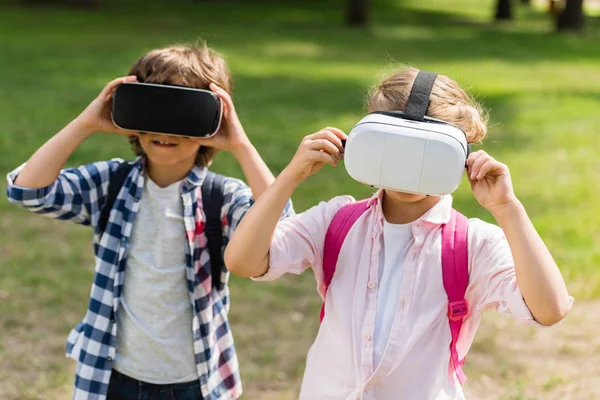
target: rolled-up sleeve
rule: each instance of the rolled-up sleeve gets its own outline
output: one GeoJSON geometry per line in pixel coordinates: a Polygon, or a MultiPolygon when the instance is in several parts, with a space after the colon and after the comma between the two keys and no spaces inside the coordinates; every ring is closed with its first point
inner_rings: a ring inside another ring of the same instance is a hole
{"type": "Polygon", "coordinates": [[[333,218],[340,208],[355,200],[350,196],[339,196],[327,202],[322,202],[306,211],[295,216],[280,221],[277,226],[270,249],[268,270],[263,276],[252,278],[258,281],[272,281],[286,273],[299,274],[310,267],[314,268],[316,277],[322,275],[322,256],[326,232],[333,218]]]}
{"type": "MultiPolygon", "coordinates": [[[[251,188],[245,183],[238,179],[227,177],[224,183],[224,193],[223,206],[221,210],[221,218],[223,223],[225,240],[228,242],[239,224],[247,212],[254,203],[253,194],[251,188]]],[[[293,205],[291,200],[289,200],[280,216],[280,220],[295,215],[293,205]]]]}
{"type": "MultiPolygon", "coordinates": [[[[520,323],[527,326],[543,327],[543,325],[536,322],[522,295],[517,283],[515,267],[509,244],[502,230],[497,226],[489,224],[479,220],[473,220],[469,227],[471,237],[469,246],[473,249],[472,260],[471,280],[474,285],[480,286],[479,290],[480,296],[478,300],[477,309],[481,312],[487,309],[494,308],[501,314],[515,319],[520,323]]],[[[570,297],[571,306],[574,298],[570,297]]]]}
{"type": "Polygon", "coordinates": [[[33,212],[53,218],[70,221],[84,225],[91,225],[91,214],[98,211],[105,195],[112,170],[119,164],[120,160],[115,159],[110,161],[94,163],[76,168],[63,169],[55,181],[47,187],[41,188],[24,188],[15,184],[15,180],[26,164],[22,165],[7,175],[8,186],[6,191],[9,202],[19,205],[33,212]]]}

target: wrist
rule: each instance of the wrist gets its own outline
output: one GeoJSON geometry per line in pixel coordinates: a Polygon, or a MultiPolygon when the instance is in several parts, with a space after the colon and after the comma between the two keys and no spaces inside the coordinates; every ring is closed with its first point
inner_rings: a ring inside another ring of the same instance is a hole
{"type": "Polygon", "coordinates": [[[79,136],[86,138],[92,135],[95,131],[95,130],[92,125],[83,120],[78,117],[69,124],[74,128],[73,131],[75,133],[79,136]]]}
{"type": "Polygon", "coordinates": [[[246,155],[250,153],[257,151],[249,140],[244,140],[240,142],[231,147],[230,151],[234,156],[238,160],[242,158],[246,155]]]}
{"type": "Polygon", "coordinates": [[[508,202],[504,204],[492,207],[491,206],[489,210],[492,215],[498,223],[502,225],[505,222],[514,220],[525,214],[525,210],[524,207],[520,201],[515,197],[508,202]]]}
{"type": "Polygon", "coordinates": [[[292,188],[294,191],[296,187],[300,185],[304,179],[296,174],[292,169],[291,170],[289,164],[280,174],[277,178],[277,180],[281,181],[283,184],[292,188]]]}

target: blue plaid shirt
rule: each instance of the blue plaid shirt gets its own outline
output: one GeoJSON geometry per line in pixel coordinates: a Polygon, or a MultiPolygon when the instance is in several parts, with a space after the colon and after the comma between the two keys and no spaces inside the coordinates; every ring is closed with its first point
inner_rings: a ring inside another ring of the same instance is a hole
{"type": "MultiPolygon", "coordinates": [[[[82,322],[73,329],[68,337],[66,355],[78,361],[73,395],[74,399],[105,400],[116,350],[117,325],[115,315],[119,307],[127,261],[128,243],[144,186],[144,161],[138,157],[116,200],[104,233],[100,234],[96,228],[107,193],[109,180],[122,160],[111,160],[63,170],[55,182],[46,188],[32,189],[18,187],[13,183],[22,166],[9,174],[7,194],[10,201],[39,214],[94,227],[95,273],[88,310],[82,322]]],[[[184,211],[184,221],[188,243],[186,255],[188,288],[193,309],[194,351],[202,394],[206,400],[232,400],[241,397],[242,388],[235,348],[227,316],[229,308],[229,290],[226,284],[222,291],[212,290],[210,261],[204,231],[205,216],[202,209],[201,186],[206,174],[206,168],[194,167],[182,184],[181,193],[184,211]]],[[[251,189],[241,181],[226,177],[224,185],[224,201],[221,213],[225,246],[232,233],[253,202],[251,189]]],[[[281,217],[293,215],[292,205],[290,201],[281,217]]],[[[222,282],[226,283],[230,274],[224,267],[221,273],[222,282]]]]}

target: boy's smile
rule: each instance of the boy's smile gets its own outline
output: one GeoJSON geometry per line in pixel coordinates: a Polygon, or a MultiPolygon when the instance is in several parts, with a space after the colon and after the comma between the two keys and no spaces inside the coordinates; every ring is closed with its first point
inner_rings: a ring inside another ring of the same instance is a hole
{"type": "Polygon", "coordinates": [[[152,144],[158,147],[167,147],[165,148],[174,147],[178,145],[179,144],[172,141],[166,140],[152,140],[152,144]]]}
{"type": "Polygon", "coordinates": [[[139,135],[139,143],[147,157],[150,177],[161,187],[165,187],[172,183],[184,178],[195,165],[198,152],[200,148],[200,144],[192,139],[183,137],[147,133],[139,135]]]}
{"type": "Polygon", "coordinates": [[[176,136],[147,133],[139,136],[140,145],[151,162],[160,165],[172,165],[190,159],[195,160],[197,154],[200,147],[199,143],[189,138],[176,136]]]}

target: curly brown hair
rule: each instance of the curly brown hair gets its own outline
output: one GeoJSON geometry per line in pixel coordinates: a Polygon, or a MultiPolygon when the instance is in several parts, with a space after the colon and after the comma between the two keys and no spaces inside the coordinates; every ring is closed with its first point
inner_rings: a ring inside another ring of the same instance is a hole
{"type": "MultiPolygon", "coordinates": [[[[183,86],[208,90],[210,83],[214,83],[230,94],[233,88],[233,81],[227,64],[221,55],[208,47],[203,41],[201,45],[186,45],[178,44],[159,49],[152,50],[137,60],[130,69],[129,75],[135,75],[139,82],[183,86]]],[[[200,146],[195,163],[200,166],[209,166],[219,150],[212,147],[200,146]]],[[[137,137],[130,137],[129,141],[135,154],[142,157],[144,153],[137,137]]]]}

